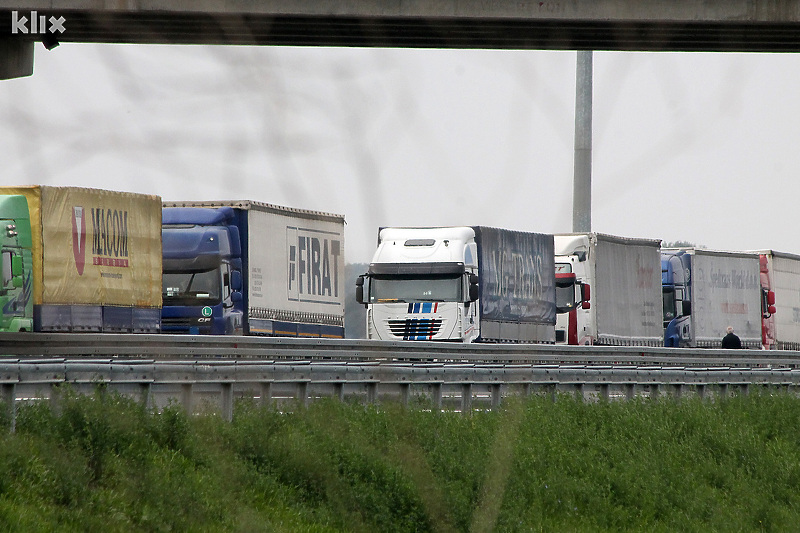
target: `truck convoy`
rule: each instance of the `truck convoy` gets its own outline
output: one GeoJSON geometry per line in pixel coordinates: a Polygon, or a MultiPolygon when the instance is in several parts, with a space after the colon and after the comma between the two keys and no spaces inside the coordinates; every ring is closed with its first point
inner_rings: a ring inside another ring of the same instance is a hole
{"type": "Polygon", "coordinates": [[[433,340],[467,342],[553,343],[555,339],[556,306],[555,299],[553,236],[487,227],[402,228],[384,228],[379,231],[379,244],[366,273],[357,279],[356,300],[367,307],[367,338],[386,340],[433,340]]]}
{"type": "MultiPolygon", "coordinates": [[[[73,187],[21,186],[0,188],[0,221],[4,229],[0,254],[0,331],[173,333],[283,336],[344,338],[344,216],[253,202],[162,202],[158,196],[73,187]]],[[[730,252],[693,248],[660,248],[659,240],[624,238],[599,233],[541,234],[481,226],[425,228],[380,228],[377,249],[366,273],[356,281],[356,300],[366,307],[368,339],[704,347],[718,347],[727,327],[732,326],[746,348],[800,350],[800,256],[776,251],[730,252]]]]}
{"type": "Polygon", "coordinates": [[[679,249],[663,249],[661,253],[665,342],[665,346],[678,347],[719,347],[721,337],[728,326],[732,326],[742,342],[743,347],[762,348],[762,289],[760,279],[760,258],[758,254],[720,251],[692,248],[679,249]]]}
{"type": "Polygon", "coordinates": [[[2,272],[0,331],[157,333],[160,328],[161,288],[161,199],[157,196],[72,187],[23,186],[19,187],[0,187],[0,219],[3,225],[2,272]]]}
{"type": "Polygon", "coordinates": [[[663,346],[664,332],[660,318],[662,292],[659,268],[660,240],[626,238],[597,233],[555,234],[555,276],[557,303],[556,342],[560,344],[640,345],[663,346]]]}
{"type": "Polygon", "coordinates": [[[163,291],[162,332],[169,333],[255,335],[344,338],[344,216],[284,207],[251,201],[232,202],[166,202],[163,211],[163,291]]]}

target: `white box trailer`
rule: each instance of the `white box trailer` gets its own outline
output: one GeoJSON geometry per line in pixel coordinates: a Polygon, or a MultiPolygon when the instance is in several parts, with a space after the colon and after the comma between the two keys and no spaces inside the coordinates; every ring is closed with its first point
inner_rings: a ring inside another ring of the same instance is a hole
{"type": "Polygon", "coordinates": [[[746,348],[760,348],[762,344],[762,293],[760,279],[760,259],[758,253],[721,251],[692,248],[662,250],[662,276],[664,285],[666,338],[668,346],[679,346],[719,348],[727,327],[732,326],[746,348]]]}
{"type": "Polygon", "coordinates": [[[556,330],[557,343],[576,344],[663,346],[663,329],[661,318],[660,240],[621,237],[598,233],[555,234],[555,259],[558,311],[556,330]]]}

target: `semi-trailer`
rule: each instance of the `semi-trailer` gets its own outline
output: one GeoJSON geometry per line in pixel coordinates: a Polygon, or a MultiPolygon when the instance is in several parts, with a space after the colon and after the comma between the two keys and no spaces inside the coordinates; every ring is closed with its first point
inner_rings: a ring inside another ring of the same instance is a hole
{"type": "Polygon", "coordinates": [[[186,202],[164,202],[163,207],[163,290],[162,331],[168,333],[251,335],[338,338],[344,338],[344,216],[286,207],[252,201],[190,201],[186,202]]]}
{"type": "Polygon", "coordinates": [[[719,347],[728,326],[733,327],[745,348],[760,348],[762,344],[762,291],[760,279],[760,256],[755,253],[720,251],[696,248],[662,249],[661,254],[665,347],[719,347]]]}
{"type": "Polygon", "coordinates": [[[394,227],[379,229],[379,242],[367,272],[357,279],[356,300],[367,307],[367,338],[383,340],[422,340],[480,342],[554,343],[556,315],[553,236],[481,226],[423,228],[394,227]]]}
{"type": "Polygon", "coordinates": [[[158,196],[76,187],[41,186],[0,187],[0,223],[2,227],[2,274],[0,331],[158,333],[160,324],[161,290],[161,200],[158,196]]]}
{"type": "Polygon", "coordinates": [[[570,233],[554,235],[557,308],[556,342],[560,344],[583,345],[634,345],[661,346],[663,342],[663,326],[661,322],[662,294],[660,271],[660,240],[619,237],[600,233],[570,233]]]}

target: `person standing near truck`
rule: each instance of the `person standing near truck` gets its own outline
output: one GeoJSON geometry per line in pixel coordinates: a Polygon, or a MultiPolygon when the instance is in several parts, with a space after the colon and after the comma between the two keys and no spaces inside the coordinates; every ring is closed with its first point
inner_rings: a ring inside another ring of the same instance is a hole
{"type": "Polygon", "coordinates": [[[722,349],[742,349],[741,339],[735,334],[732,326],[728,326],[726,330],[727,334],[723,337],[721,345],[722,349]]]}

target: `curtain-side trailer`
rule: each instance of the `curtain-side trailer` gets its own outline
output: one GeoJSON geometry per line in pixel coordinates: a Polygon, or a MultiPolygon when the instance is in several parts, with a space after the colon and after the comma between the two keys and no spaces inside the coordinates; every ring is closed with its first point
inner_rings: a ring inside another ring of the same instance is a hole
{"type": "Polygon", "coordinates": [[[680,249],[662,249],[662,281],[664,304],[665,345],[676,347],[706,347],[719,348],[727,327],[733,327],[745,348],[760,348],[762,344],[762,293],[760,279],[760,257],[755,253],[719,251],[695,248],[680,249]]]}
{"type": "Polygon", "coordinates": [[[165,202],[163,212],[164,268],[162,326],[164,332],[202,334],[224,334],[340,338],[344,338],[344,216],[292,208],[252,201],[200,201],[194,202],[165,202]]]}
{"type": "Polygon", "coordinates": [[[379,231],[379,244],[366,274],[357,280],[356,299],[367,306],[367,336],[371,339],[396,340],[428,340],[468,342],[554,343],[555,303],[553,236],[481,226],[470,227],[404,228],[384,228],[379,231]]]}
{"type": "Polygon", "coordinates": [[[3,227],[2,244],[2,288],[0,294],[3,312],[0,327],[3,331],[158,333],[160,326],[161,284],[161,200],[158,196],[75,187],[22,186],[18,187],[0,187],[0,223],[3,227]]]}
{"type": "Polygon", "coordinates": [[[555,257],[558,314],[556,328],[556,342],[566,344],[635,345],[659,346],[663,344],[663,327],[661,323],[662,295],[660,271],[660,240],[620,237],[598,233],[555,234],[555,257]]]}

